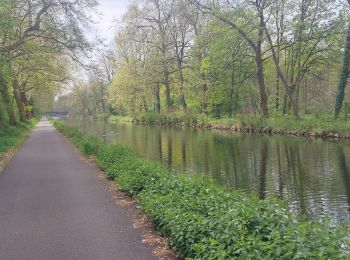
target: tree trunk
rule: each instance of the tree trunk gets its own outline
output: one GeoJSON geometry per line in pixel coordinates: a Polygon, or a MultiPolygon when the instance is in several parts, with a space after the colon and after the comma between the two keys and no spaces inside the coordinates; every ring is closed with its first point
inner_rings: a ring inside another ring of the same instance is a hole
{"type": "Polygon", "coordinates": [[[334,118],[338,118],[343,105],[344,98],[346,85],[350,74],[350,67],[349,69],[350,63],[350,23],[348,27],[346,41],[342,67],[339,80],[336,97],[335,105],[334,118]]]}
{"type": "Polygon", "coordinates": [[[10,95],[9,93],[8,84],[4,78],[0,74],[0,90],[3,102],[5,103],[6,108],[9,118],[9,122],[11,125],[15,125],[17,123],[17,119],[16,114],[14,108],[13,100],[10,95]]]}
{"type": "Polygon", "coordinates": [[[295,101],[295,107],[298,114],[299,114],[299,107],[300,91],[300,84],[298,81],[296,88],[295,98],[294,103],[295,101]]]}
{"type": "Polygon", "coordinates": [[[155,112],[158,114],[160,114],[161,110],[160,97],[160,86],[158,83],[155,87],[155,105],[154,103],[155,108],[155,112]]]}
{"type": "Polygon", "coordinates": [[[101,105],[102,111],[104,113],[107,113],[107,107],[106,109],[107,105],[106,107],[105,97],[103,94],[100,103],[101,101],[101,105]]]}
{"type": "Polygon", "coordinates": [[[149,111],[146,98],[144,97],[146,96],[142,96],[143,106],[144,111],[147,113],[149,112],[149,111]]]}
{"type": "Polygon", "coordinates": [[[166,55],[166,51],[167,47],[165,45],[163,40],[162,49],[162,55],[163,59],[162,63],[163,69],[163,83],[165,87],[166,108],[168,112],[172,110],[171,87],[170,89],[170,75],[168,67],[166,55]]]}
{"type": "Polygon", "coordinates": [[[259,27],[258,40],[256,46],[255,53],[255,57],[257,69],[257,76],[259,92],[260,100],[260,112],[263,118],[267,118],[268,116],[268,98],[266,93],[266,89],[264,75],[264,67],[262,49],[262,44],[264,36],[264,31],[265,23],[263,9],[260,9],[261,7],[257,5],[257,6],[259,13],[259,27]]]}
{"type": "Polygon", "coordinates": [[[267,118],[268,116],[268,108],[267,104],[268,98],[266,92],[265,82],[264,77],[264,69],[262,56],[261,47],[261,43],[259,43],[256,50],[256,59],[255,57],[257,69],[257,76],[259,92],[260,100],[260,112],[262,116],[262,117],[267,118]]]}
{"type": "Polygon", "coordinates": [[[185,110],[187,109],[187,105],[185,100],[184,87],[184,81],[183,72],[182,63],[180,62],[178,62],[178,77],[179,83],[180,97],[180,106],[185,110]]]}
{"type": "Polygon", "coordinates": [[[9,118],[8,113],[6,108],[6,104],[3,102],[2,97],[0,94],[0,127],[6,127],[8,126],[10,122],[9,123],[9,118]]]}
{"type": "Polygon", "coordinates": [[[167,109],[169,112],[172,108],[171,92],[170,85],[169,73],[167,69],[164,69],[163,74],[164,72],[164,82],[165,88],[166,104],[167,109]]]}
{"type": "Polygon", "coordinates": [[[307,95],[308,83],[308,79],[305,79],[304,86],[304,114],[307,114],[307,95]]]}
{"type": "Polygon", "coordinates": [[[287,112],[288,102],[288,98],[287,93],[284,94],[283,103],[283,109],[282,113],[284,116],[287,112]]]}
{"type": "Polygon", "coordinates": [[[28,102],[27,98],[26,93],[23,89],[20,93],[21,99],[25,109],[25,118],[26,120],[30,119],[32,115],[30,110],[27,110],[26,107],[28,106],[28,102]]]}
{"type": "Polygon", "coordinates": [[[275,100],[275,106],[276,110],[278,110],[280,106],[280,79],[277,71],[276,76],[277,74],[276,85],[275,100]]]}
{"type": "Polygon", "coordinates": [[[22,100],[21,95],[18,89],[14,87],[13,93],[14,91],[14,96],[17,106],[19,112],[20,120],[22,122],[26,120],[26,117],[25,106],[22,100]]]}
{"type": "Polygon", "coordinates": [[[235,63],[234,60],[232,64],[231,77],[231,81],[230,98],[229,113],[229,117],[232,117],[233,112],[234,100],[234,95],[235,97],[234,93],[235,79],[235,63]]]}
{"type": "Polygon", "coordinates": [[[209,114],[208,113],[207,109],[208,107],[208,97],[207,99],[208,86],[206,82],[205,81],[205,76],[203,72],[201,75],[201,79],[203,83],[202,84],[202,89],[201,106],[201,113],[205,115],[209,114]]]}
{"type": "MultiPolygon", "coordinates": [[[[300,118],[294,102],[293,97],[293,93],[288,83],[288,80],[283,73],[279,63],[279,56],[275,49],[271,36],[269,32],[265,23],[263,14],[261,12],[260,17],[260,25],[265,31],[266,36],[268,41],[271,48],[272,56],[278,75],[282,81],[286,91],[291,103],[291,107],[293,108],[293,112],[296,118],[300,118]]],[[[260,53],[261,51],[261,43],[260,45],[260,53]]]]}

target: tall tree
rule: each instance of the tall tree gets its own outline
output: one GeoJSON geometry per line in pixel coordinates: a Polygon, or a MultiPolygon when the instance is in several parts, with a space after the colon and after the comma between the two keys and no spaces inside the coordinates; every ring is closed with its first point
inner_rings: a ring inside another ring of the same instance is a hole
{"type": "MultiPolygon", "coordinates": [[[[338,118],[343,105],[345,89],[350,75],[350,22],[348,25],[346,40],[344,50],[343,62],[340,75],[339,77],[339,81],[337,89],[335,105],[334,116],[336,118],[338,118]]],[[[350,5],[350,0],[347,0],[349,5],[350,5]]]]}
{"type": "Polygon", "coordinates": [[[237,31],[242,38],[251,49],[255,56],[256,70],[257,84],[260,101],[260,112],[263,117],[268,117],[268,97],[266,92],[266,88],[264,74],[264,54],[263,49],[265,20],[264,15],[265,10],[267,7],[266,1],[257,0],[246,3],[230,1],[223,1],[223,3],[216,2],[216,4],[211,4],[209,3],[205,4],[198,0],[187,0],[205,12],[209,13],[216,18],[228,25],[233,29],[237,31]],[[230,7],[236,16],[232,19],[229,18],[225,12],[221,10],[223,7],[225,11],[230,7]],[[247,28],[238,21],[242,20],[246,24],[253,23],[252,27],[247,28]]]}
{"type": "MultiPolygon", "coordinates": [[[[135,27],[142,30],[147,30],[148,37],[147,38],[147,43],[151,45],[159,55],[159,61],[161,64],[161,84],[164,85],[165,89],[166,106],[168,111],[172,110],[173,104],[171,84],[171,77],[172,67],[171,69],[172,58],[170,53],[172,45],[170,39],[169,28],[174,10],[175,0],[144,0],[143,3],[139,9],[137,15],[142,18],[136,25],[135,27]]],[[[159,96],[159,84],[155,82],[156,86],[156,96],[159,96]]]]}
{"type": "Polygon", "coordinates": [[[57,65],[63,56],[71,58],[70,60],[78,61],[80,53],[85,53],[89,48],[89,44],[84,35],[84,29],[89,21],[89,17],[88,12],[92,10],[96,4],[96,0],[83,0],[79,1],[69,0],[30,0],[26,1],[18,0],[8,0],[0,2],[0,59],[5,62],[2,68],[6,67],[10,68],[10,75],[8,81],[1,68],[2,88],[3,101],[7,104],[12,124],[16,121],[13,103],[15,98],[21,121],[27,119],[26,108],[29,97],[35,92],[43,89],[40,87],[54,85],[59,81],[60,73],[65,66],[61,66],[61,71],[51,71],[57,65]],[[3,83],[7,81],[7,85],[3,83]]]}

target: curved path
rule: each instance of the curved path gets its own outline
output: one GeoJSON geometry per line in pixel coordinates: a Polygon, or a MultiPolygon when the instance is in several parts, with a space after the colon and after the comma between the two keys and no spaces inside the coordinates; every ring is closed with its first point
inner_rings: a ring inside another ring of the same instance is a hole
{"type": "Polygon", "coordinates": [[[133,259],[154,259],[149,246],[143,244],[140,232],[134,229],[130,213],[127,209],[114,204],[113,197],[106,185],[98,180],[95,168],[82,160],[68,141],[63,137],[46,121],[41,121],[11,161],[0,177],[0,259],[51,260],[80,259],[84,260],[133,259]]]}

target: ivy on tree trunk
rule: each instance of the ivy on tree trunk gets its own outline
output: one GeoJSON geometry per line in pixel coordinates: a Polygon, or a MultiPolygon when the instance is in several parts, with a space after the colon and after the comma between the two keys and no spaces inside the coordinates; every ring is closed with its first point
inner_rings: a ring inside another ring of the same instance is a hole
{"type": "Polygon", "coordinates": [[[335,106],[334,116],[336,119],[339,115],[343,105],[344,97],[345,90],[348,78],[349,78],[350,70],[349,65],[350,67],[350,23],[348,27],[346,41],[344,54],[343,63],[340,75],[337,91],[335,106]]]}

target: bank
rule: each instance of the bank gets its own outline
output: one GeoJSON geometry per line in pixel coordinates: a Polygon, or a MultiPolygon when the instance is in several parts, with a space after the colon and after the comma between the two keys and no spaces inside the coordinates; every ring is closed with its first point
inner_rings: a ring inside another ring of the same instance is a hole
{"type": "Polygon", "coordinates": [[[137,199],[142,209],[154,223],[160,233],[166,237],[170,245],[175,249],[179,256],[196,259],[213,259],[240,258],[249,259],[294,258],[298,259],[317,258],[327,258],[338,259],[350,257],[349,223],[337,223],[329,219],[311,220],[302,219],[290,212],[281,200],[274,198],[260,200],[256,197],[237,191],[222,187],[209,180],[200,179],[173,172],[158,163],[142,159],[127,147],[119,145],[111,145],[103,144],[99,138],[82,134],[78,129],[69,127],[60,122],[54,122],[56,128],[69,138],[84,154],[94,158],[99,168],[103,170],[108,177],[118,182],[119,189],[137,199]]]}
{"type": "Polygon", "coordinates": [[[109,116],[109,122],[113,122],[132,123],[144,125],[156,125],[178,127],[186,127],[201,128],[234,132],[262,134],[274,135],[300,136],[313,138],[350,140],[350,122],[343,118],[335,119],[331,116],[326,114],[317,116],[313,115],[305,115],[298,119],[292,116],[285,116],[275,115],[271,116],[267,119],[264,119],[259,116],[251,115],[242,115],[232,118],[223,118],[219,119],[201,115],[192,114],[181,112],[174,112],[170,113],[157,114],[153,113],[145,113],[132,116],[109,116]]]}
{"type": "Polygon", "coordinates": [[[0,128],[0,174],[15,153],[17,147],[23,142],[30,131],[37,123],[38,119],[34,118],[25,122],[21,122],[14,126],[9,126],[0,128]]]}

